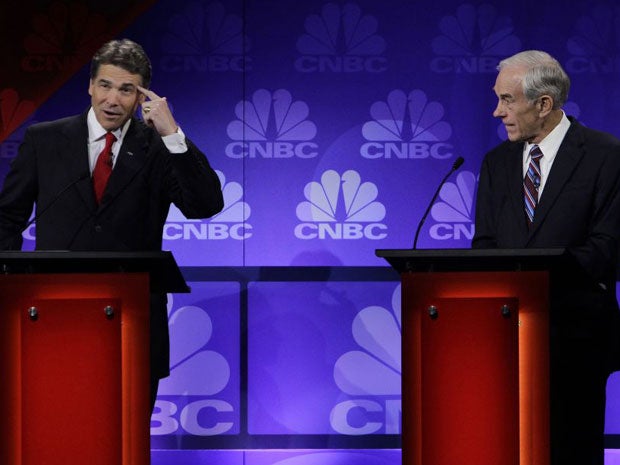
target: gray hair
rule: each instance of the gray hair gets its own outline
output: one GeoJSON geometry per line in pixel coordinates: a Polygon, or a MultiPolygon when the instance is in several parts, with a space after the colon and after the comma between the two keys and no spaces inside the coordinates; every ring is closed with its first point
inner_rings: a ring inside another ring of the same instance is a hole
{"type": "Polygon", "coordinates": [[[546,52],[535,50],[528,50],[516,54],[501,61],[497,67],[499,71],[505,67],[522,67],[526,69],[522,82],[523,92],[527,100],[531,103],[544,94],[552,97],[553,101],[553,109],[560,109],[567,100],[570,87],[570,79],[558,61],[546,52]]]}

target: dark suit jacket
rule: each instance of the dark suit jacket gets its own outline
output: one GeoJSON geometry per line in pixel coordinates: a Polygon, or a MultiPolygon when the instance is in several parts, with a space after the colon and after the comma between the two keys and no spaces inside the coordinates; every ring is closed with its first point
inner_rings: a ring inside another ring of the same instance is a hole
{"type": "MultiPolygon", "coordinates": [[[[571,118],[571,125],[559,149],[536,210],[533,227],[528,228],[525,218],[523,195],[523,143],[504,142],[487,154],[482,164],[477,195],[475,233],[472,243],[473,248],[534,248],[565,247],[578,265],[557,270],[553,277],[553,289],[555,302],[552,323],[556,323],[570,334],[608,340],[606,354],[614,370],[620,362],[619,348],[620,330],[615,288],[620,222],[620,141],[607,134],[584,127],[571,118]]],[[[594,351],[592,356],[602,356],[594,351]]]]}
{"type": "MultiPolygon", "coordinates": [[[[40,250],[148,251],[161,250],[163,228],[170,204],[174,203],[187,218],[203,218],[212,216],[223,208],[223,199],[219,180],[203,153],[188,140],[188,152],[180,154],[170,154],[157,132],[136,119],[132,121],[119,152],[118,158],[100,205],[96,204],[89,170],[87,146],[88,132],[85,114],[31,126],[26,132],[17,157],[13,161],[0,194],[0,238],[4,249],[20,249],[22,240],[20,232],[26,224],[36,202],[36,248],[40,250]]],[[[168,331],[165,302],[161,297],[155,299],[152,320],[153,373],[157,376],[165,376],[168,372],[168,331]]]]}

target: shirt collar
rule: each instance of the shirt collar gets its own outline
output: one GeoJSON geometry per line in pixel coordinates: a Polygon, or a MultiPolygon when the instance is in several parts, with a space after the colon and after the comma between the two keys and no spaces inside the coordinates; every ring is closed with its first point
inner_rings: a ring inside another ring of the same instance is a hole
{"type": "Polygon", "coordinates": [[[528,155],[533,145],[538,145],[545,157],[546,156],[550,156],[554,157],[558,150],[565,136],[569,129],[571,122],[562,110],[562,117],[560,121],[556,126],[540,143],[536,144],[526,143],[525,152],[528,155]]]}

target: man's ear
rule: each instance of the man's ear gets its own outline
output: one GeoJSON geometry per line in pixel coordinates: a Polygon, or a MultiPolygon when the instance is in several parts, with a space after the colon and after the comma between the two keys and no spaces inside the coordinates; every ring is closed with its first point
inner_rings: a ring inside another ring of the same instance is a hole
{"type": "Polygon", "coordinates": [[[544,96],[539,97],[537,104],[539,112],[541,116],[545,116],[550,113],[553,109],[554,102],[552,97],[547,95],[542,95],[544,96]]]}

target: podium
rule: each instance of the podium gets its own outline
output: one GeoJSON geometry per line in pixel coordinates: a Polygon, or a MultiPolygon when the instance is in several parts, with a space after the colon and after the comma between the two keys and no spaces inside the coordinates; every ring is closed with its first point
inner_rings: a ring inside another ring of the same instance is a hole
{"type": "Polygon", "coordinates": [[[188,288],[170,252],[121,253],[117,252],[47,252],[0,252],[0,425],[0,463],[15,465],[65,465],[75,463],[94,465],[147,465],[150,461],[149,391],[150,387],[149,312],[150,293],[188,292],[188,288]]]}
{"type": "Polygon", "coordinates": [[[446,249],[440,250],[380,249],[375,252],[401,274],[402,296],[402,392],[403,414],[402,439],[403,465],[501,464],[506,465],[548,465],[550,457],[549,378],[549,329],[550,275],[556,267],[566,266],[569,262],[563,249],[446,249]]]}

